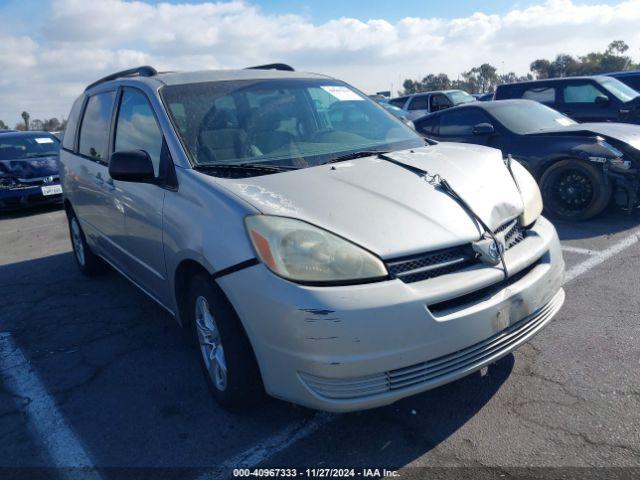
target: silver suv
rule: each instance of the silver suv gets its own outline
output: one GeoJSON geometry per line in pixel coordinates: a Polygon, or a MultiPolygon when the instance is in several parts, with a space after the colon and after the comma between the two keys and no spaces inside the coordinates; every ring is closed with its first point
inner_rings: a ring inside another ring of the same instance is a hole
{"type": "Polygon", "coordinates": [[[561,287],[564,265],[555,229],[541,214],[540,192],[533,178],[517,162],[505,162],[498,150],[454,143],[429,145],[412,130],[351,86],[326,76],[294,72],[278,65],[255,69],[185,73],[158,73],[150,66],[117,73],[90,85],[72,107],[60,157],[62,183],[73,248],[80,271],[90,276],[111,265],[173,315],[180,324],[192,328],[204,370],[214,396],[226,409],[241,409],[261,399],[263,393],[318,409],[344,411],[380,406],[451,381],[496,361],[535,335],[559,311],[565,297],[561,287]]]}

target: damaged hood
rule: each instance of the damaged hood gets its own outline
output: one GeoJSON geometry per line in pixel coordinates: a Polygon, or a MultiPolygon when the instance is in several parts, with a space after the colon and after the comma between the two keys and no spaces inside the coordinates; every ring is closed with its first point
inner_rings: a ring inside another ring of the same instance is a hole
{"type": "Polygon", "coordinates": [[[640,150],[640,125],[629,124],[625,123],[583,123],[546,129],[535,132],[529,135],[544,135],[548,134],[559,135],[563,134],[572,135],[584,135],[593,136],[598,135],[603,137],[616,139],[629,145],[636,149],[640,150]]]}
{"type": "Polygon", "coordinates": [[[19,179],[27,179],[58,175],[57,159],[57,155],[52,156],[26,158],[10,160],[0,160],[0,175],[13,177],[19,179]]]}
{"type": "MultiPolygon", "coordinates": [[[[457,245],[478,239],[480,234],[474,222],[458,203],[411,171],[387,161],[373,156],[359,159],[276,174],[242,179],[215,179],[263,213],[297,218],[316,225],[346,238],[386,258],[392,258],[457,245]]],[[[484,221],[492,230],[523,213],[523,205],[519,192],[498,150],[465,144],[442,143],[437,145],[406,151],[393,152],[387,155],[396,160],[442,176],[484,221]]]]}

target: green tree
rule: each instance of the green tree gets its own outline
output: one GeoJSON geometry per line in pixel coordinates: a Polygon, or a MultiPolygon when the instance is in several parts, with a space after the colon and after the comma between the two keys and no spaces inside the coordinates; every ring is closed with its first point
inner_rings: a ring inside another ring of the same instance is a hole
{"type": "Polygon", "coordinates": [[[613,55],[622,55],[630,48],[624,41],[620,40],[613,40],[609,45],[605,53],[613,55]]]}
{"type": "Polygon", "coordinates": [[[30,125],[29,121],[30,117],[29,113],[25,111],[23,111],[21,115],[22,118],[24,122],[24,130],[28,131],[30,129],[30,125]]]}
{"type": "Polygon", "coordinates": [[[5,124],[4,121],[0,120],[0,130],[4,130],[9,129],[8,125],[5,124]]]}
{"type": "Polygon", "coordinates": [[[463,89],[471,93],[491,92],[499,84],[530,80],[570,76],[600,74],[615,71],[640,68],[640,65],[633,63],[631,58],[626,54],[630,47],[622,40],[614,40],[608,46],[604,52],[591,52],[583,56],[576,57],[566,54],[558,54],[553,60],[545,59],[534,60],[530,65],[530,72],[524,75],[518,75],[513,72],[499,75],[495,67],[487,63],[482,64],[460,74],[456,80],[450,80],[446,74],[428,74],[421,80],[408,79],[404,81],[402,94],[409,94],[428,91],[452,88],[463,89]]]}
{"type": "Polygon", "coordinates": [[[44,120],[43,124],[43,128],[47,131],[57,131],[61,129],[61,123],[57,118],[53,117],[54,118],[44,120]]]}
{"type": "Polygon", "coordinates": [[[30,129],[33,130],[40,131],[44,130],[44,123],[41,119],[35,119],[30,122],[30,129]]]}
{"type": "Polygon", "coordinates": [[[604,52],[591,52],[583,56],[575,57],[565,54],[560,54],[552,61],[544,59],[540,59],[536,60],[530,64],[530,71],[539,79],[569,76],[600,74],[615,71],[637,68],[633,63],[631,57],[624,54],[629,50],[629,47],[623,40],[613,40],[604,52]]]}
{"type": "Polygon", "coordinates": [[[451,82],[447,75],[443,73],[437,74],[428,74],[421,80],[406,79],[403,83],[403,91],[398,93],[405,95],[416,93],[438,90],[442,90],[451,88],[451,82]]]}

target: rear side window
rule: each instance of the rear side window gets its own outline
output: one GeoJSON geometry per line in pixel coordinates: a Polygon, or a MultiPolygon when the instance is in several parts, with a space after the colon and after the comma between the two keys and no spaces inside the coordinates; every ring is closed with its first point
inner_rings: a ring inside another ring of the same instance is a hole
{"type": "Polygon", "coordinates": [[[428,108],[428,104],[429,96],[424,95],[426,96],[417,96],[412,99],[408,107],[408,110],[427,110],[428,108]]]}
{"type": "Polygon", "coordinates": [[[471,135],[474,126],[481,123],[491,123],[487,116],[478,109],[467,109],[465,110],[442,114],[440,118],[439,136],[454,136],[471,135]]]}
{"type": "Polygon", "coordinates": [[[526,99],[537,101],[543,103],[554,103],[556,100],[556,89],[552,87],[542,87],[540,88],[531,88],[524,91],[521,98],[526,99]]]}
{"type": "Polygon", "coordinates": [[[597,87],[590,83],[583,83],[585,84],[566,85],[564,91],[564,103],[595,103],[597,97],[605,96],[597,87]]]}
{"type": "Polygon", "coordinates": [[[75,145],[76,131],[78,123],[80,112],[82,105],[84,96],[80,96],[74,103],[70,112],[65,130],[62,144],[63,148],[70,150],[74,150],[75,145]]]}
{"type": "Polygon", "coordinates": [[[122,96],[116,127],[114,151],[143,150],[148,153],[152,161],[155,175],[158,176],[163,142],[163,136],[155,118],[152,107],[144,94],[136,89],[125,89],[122,96]]]}
{"type": "Polygon", "coordinates": [[[80,130],[79,149],[79,153],[93,159],[105,162],[108,150],[108,138],[115,93],[114,91],[97,94],[90,97],[87,103],[80,130]]]}
{"type": "Polygon", "coordinates": [[[390,104],[395,106],[399,108],[404,108],[407,98],[405,97],[401,97],[399,98],[393,99],[389,101],[390,104]]]}
{"type": "Polygon", "coordinates": [[[431,110],[436,111],[448,108],[453,106],[453,102],[449,98],[443,94],[436,94],[431,96],[431,110]]]}
{"type": "Polygon", "coordinates": [[[617,78],[621,81],[635,90],[640,92],[640,75],[636,76],[632,76],[626,77],[617,78]]]}

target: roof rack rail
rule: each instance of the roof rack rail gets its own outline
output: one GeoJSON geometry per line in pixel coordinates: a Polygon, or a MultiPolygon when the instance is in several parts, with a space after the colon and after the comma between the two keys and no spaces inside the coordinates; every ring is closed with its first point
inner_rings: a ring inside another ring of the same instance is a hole
{"type": "Polygon", "coordinates": [[[294,68],[289,65],[282,63],[273,63],[271,64],[260,65],[258,66],[247,67],[244,69],[251,69],[268,70],[291,71],[291,72],[295,71],[294,68]]]}
{"type": "Polygon", "coordinates": [[[85,88],[85,92],[95,86],[108,81],[114,80],[118,78],[125,77],[137,76],[144,77],[150,77],[158,74],[157,73],[156,69],[150,66],[141,66],[117,72],[104,77],[92,83],[85,88]]]}

